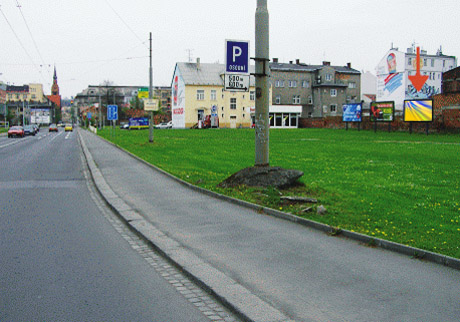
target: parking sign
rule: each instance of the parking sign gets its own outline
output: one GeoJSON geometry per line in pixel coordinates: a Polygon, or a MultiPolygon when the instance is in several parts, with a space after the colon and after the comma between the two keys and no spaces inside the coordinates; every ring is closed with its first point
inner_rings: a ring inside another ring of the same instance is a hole
{"type": "Polygon", "coordinates": [[[233,40],[226,40],[226,73],[249,74],[249,41],[233,40]]]}

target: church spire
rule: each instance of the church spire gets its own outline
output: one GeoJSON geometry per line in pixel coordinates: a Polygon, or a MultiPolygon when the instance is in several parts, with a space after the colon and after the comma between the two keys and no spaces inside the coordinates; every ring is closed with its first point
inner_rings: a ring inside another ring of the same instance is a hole
{"type": "Polygon", "coordinates": [[[52,95],[59,95],[59,87],[57,83],[57,79],[56,66],[54,66],[54,70],[53,83],[51,90],[52,95]]]}

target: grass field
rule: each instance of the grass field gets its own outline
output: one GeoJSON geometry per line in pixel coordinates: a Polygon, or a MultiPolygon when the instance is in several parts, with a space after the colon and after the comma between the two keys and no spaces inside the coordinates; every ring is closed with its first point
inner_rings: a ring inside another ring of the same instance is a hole
{"type": "Polygon", "coordinates": [[[427,135],[418,134],[316,129],[270,130],[270,165],[304,171],[304,176],[299,180],[306,185],[281,192],[285,195],[302,195],[317,198],[328,210],[322,217],[314,211],[306,214],[301,211],[309,205],[286,204],[280,201],[278,192],[273,189],[261,189],[242,187],[235,189],[224,189],[216,187],[218,183],[239,170],[254,164],[254,130],[154,130],[154,144],[148,143],[148,131],[126,131],[105,129],[99,134],[153,164],[189,182],[208,189],[291,213],[336,227],[460,258],[460,137],[451,135],[427,135]]]}

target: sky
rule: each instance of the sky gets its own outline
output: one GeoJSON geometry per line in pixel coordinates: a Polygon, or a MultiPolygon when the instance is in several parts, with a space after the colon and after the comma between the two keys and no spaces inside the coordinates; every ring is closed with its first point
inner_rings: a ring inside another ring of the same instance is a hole
{"type": "MultiPolygon", "coordinates": [[[[225,63],[225,39],[250,40],[251,57],[254,57],[256,0],[134,0],[130,1],[118,0],[0,0],[0,81],[14,85],[42,83],[46,94],[50,94],[54,67],[56,68],[60,92],[63,98],[71,98],[90,85],[98,85],[108,81],[116,85],[149,86],[149,32],[153,33],[152,49],[154,86],[170,86],[176,62],[196,61],[197,56],[204,63],[225,63]]],[[[392,45],[403,52],[414,43],[434,55],[442,45],[443,54],[460,57],[459,29],[457,23],[460,4],[459,0],[384,0],[267,0],[270,19],[270,57],[283,62],[296,61],[318,65],[327,60],[337,66],[345,66],[349,61],[356,70],[375,72],[375,68],[392,45]]]]}

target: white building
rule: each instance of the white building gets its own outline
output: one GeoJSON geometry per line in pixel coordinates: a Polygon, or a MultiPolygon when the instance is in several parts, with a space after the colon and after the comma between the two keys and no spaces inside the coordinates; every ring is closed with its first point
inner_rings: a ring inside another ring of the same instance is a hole
{"type": "Polygon", "coordinates": [[[443,55],[441,49],[434,55],[430,55],[424,50],[420,50],[420,74],[430,76],[421,90],[417,91],[409,80],[409,76],[415,75],[417,71],[417,53],[415,44],[404,53],[398,50],[398,48],[393,48],[388,51],[382,59],[376,68],[377,76],[377,101],[394,101],[396,110],[402,111],[404,100],[413,99],[422,99],[429,98],[434,95],[441,93],[442,73],[457,67],[457,61],[456,57],[443,55]]]}

